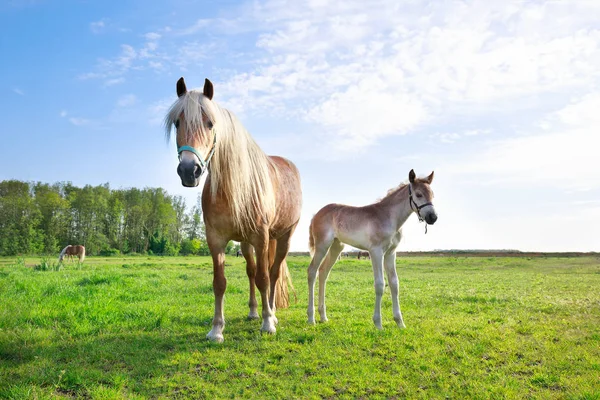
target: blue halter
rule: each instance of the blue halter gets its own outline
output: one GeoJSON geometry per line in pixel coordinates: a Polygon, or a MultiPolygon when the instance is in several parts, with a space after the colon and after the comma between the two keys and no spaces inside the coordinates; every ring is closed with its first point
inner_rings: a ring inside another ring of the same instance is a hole
{"type": "Polygon", "coordinates": [[[215,151],[217,142],[216,135],[216,130],[213,130],[214,135],[214,139],[212,148],[208,155],[206,160],[203,159],[201,155],[194,147],[186,145],[184,146],[178,147],[178,154],[180,160],[182,151],[189,151],[196,155],[198,159],[203,172],[208,169],[208,165],[215,151]]]}

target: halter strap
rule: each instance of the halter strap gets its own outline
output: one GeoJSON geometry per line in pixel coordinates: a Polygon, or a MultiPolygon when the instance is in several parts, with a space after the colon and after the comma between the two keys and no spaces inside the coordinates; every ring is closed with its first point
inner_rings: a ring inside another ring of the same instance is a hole
{"type": "MultiPolygon", "coordinates": [[[[425,203],[421,205],[417,205],[412,196],[412,186],[409,182],[408,190],[409,188],[409,203],[412,211],[413,211],[417,214],[419,221],[420,222],[424,222],[424,218],[421,216],[420,211],[423,208],[427,206],[432,206],[434,205],[430,202],[425,203]]],[[[427,233],[427,224],[425,224],[425,233],[427,233]]]]}
{"type": "Polygon", "coordinates": [[[213,129],[214,139],[213,144],[211,150],[208,155],[206,160],[204,160],[199,152],[194,147],[186,145],[184,146],[178,147],[178,155],[181,160],[181,153],[184,151],[189,151],[196,155],[199,161],[201,167],[203,171],[206,170],[211,159],[214,154],[216,148],[217,140],[216,130],[213,129]]]}

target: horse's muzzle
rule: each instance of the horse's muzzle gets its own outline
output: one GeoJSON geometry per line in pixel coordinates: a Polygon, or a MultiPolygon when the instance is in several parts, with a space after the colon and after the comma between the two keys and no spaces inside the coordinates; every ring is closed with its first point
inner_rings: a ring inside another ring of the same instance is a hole
{"type": "Polygon", "coordinates": [[[182,160],[177,168],[177,172],[181,179],[183,186],[188,187],[194,187],[198,186],[200,181],[200,177],[202,176],[203,170],[199,163],[192,161],[186,160],[182,160]]]}
{"type": "Polygon", "coordinates": [[[427,224],[432,225],[437,221],[437,214],[436,214],[432,212],[427,214],[424,219],[427,224]]]}

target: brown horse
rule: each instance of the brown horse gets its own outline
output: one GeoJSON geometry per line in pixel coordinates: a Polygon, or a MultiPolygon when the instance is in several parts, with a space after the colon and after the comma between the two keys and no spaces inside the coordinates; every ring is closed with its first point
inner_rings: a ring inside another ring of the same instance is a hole
{"type": "Polygon", "coordinates": [[[358,251],[357,258],[358,259],[360,260],[361,258],[362,257],[366,259],[370,259],[370,255],[368,251],[358,251]]]}
{"type": "Polygon", "coordinates": [[[438,218],[432,203],[433,193],[430,186],[434,176],[433,172],[426,178],[417,178],[413,169],[409,173],[409,183],[390,190],[386,196],[376,203],[362,207],[355,207],[338,204],[329,204],[317,212],[311,221],[309,235],[309,246],[313,257],[308,269],[308,306],[307,313],[309,323],[314,324],[314,289],[317,272],[319,272],[319,314],[322,322],[327,321],[325,301],[325,291],[326,281],[330,272],[345,244],[368,251],[372,259],[375,291],[376,295],[373,322],[378,329],[382,329],[381,320],[381,301],[384,289],[383,269],[386,271],[391,292],[394,319],[399,327],[405,327],[399,305],[398,296],[399,287],[396,269],[396,250],[402,235],[402,226],[413,212],[428,224],[433,224],[438,218]]]}
{"type": "Polygon", "coordinates": [[[85,247],[81,245],[67,245],[61,252],[59,256],[58,263],[62,262],[65,256],[69,259],[73,260],[73,256],[78,256],[79,262],[82,263],[85,258],[85,247]]]}
{"type": "Polygon", "coordinates": [[[177,171],[183,186],[198,187],[203,172],[209,171],[202,194],[202,205],[207,241],[213,260],[213,286],[215,297],[215,306],[212,327],[206,338],[222,343],[224,324],[224,294],[227,282],[224,274],[225,248],[229,240],[240,241],[242,252],[247,262],[247,272],[250,284],[249,317],[257,317],[254,285],[258,288],[261,296],[263,321],[261,331],[275,334],[277,320],[275,316],[276,299],[283,290],[279,278],[290,278],[284,261],[289,249],[291,237],[299,221],[302,201],[299,171],[292,162],[284,158],[265,155],[233,113],[222,107],[212,100],[214,91],[212,83],[206,78],[203,91],[187,90],[184,79],[179,78],[176,88],[178,98],[168,112],[164,122],[168,138],[174,126],[176,130],[176,138],[180,162],[177,171]],[[256,252],[256,263],[252,254],[256,252]]]}

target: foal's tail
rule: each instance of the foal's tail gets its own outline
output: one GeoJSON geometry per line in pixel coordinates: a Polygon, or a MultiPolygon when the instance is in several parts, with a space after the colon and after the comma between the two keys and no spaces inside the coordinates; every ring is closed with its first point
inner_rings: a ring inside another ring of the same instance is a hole
{"type": "MultiPolygon", "coordinates": [[[[288,308],[290,303],[288,285],[294,293],[295,300],[297,303],[297,294],[292,282],[290,273],[285,258],[281,264],[275,292],[275,304],[277,309],[288,308]]],[[[269,266],[273,265],[276,252],[276,240],[271,240],[269,244],[269,266]]]]}
{"type": "Polygon", "coordinates": [[[311,221],[309,229],[309,248],[311,259],[314,254],[315,246],[313,234],[313,229],[314,215],[313,217],[311,220],[311,221]]]}

